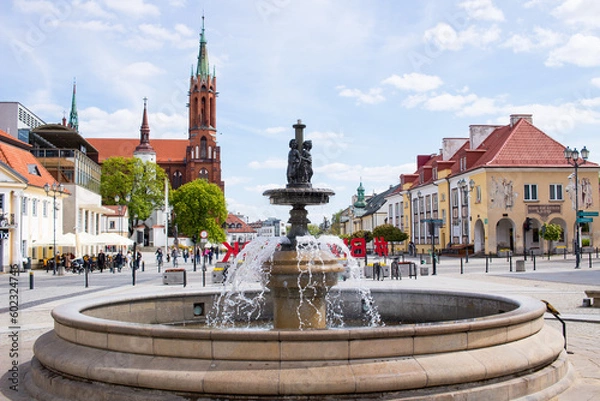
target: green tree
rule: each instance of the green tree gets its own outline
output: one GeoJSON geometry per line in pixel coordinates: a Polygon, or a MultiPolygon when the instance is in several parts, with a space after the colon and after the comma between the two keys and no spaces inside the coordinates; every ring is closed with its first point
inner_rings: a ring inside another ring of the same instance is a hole
{"type": "Polygon", "coordinates": [[[408,235],[400,230],[399,228],[394,226],[390,224],[384,224],[374,228],[373,233],[373,237],[383,237],[385,241],[392,244],[392,255],[394,252],[394,242],[401,242],[407,239],[408,235]]]}
{"type": "Polygon", "coordinates": [[[341,210],[331,216],[331,222],[330,233],[333,235],[340,235],[341,231],[341,216],[343,211],[341,210]]]}
{"type": "Polygon", "coordinates": [[[540,232],[543,239],[548,241],[548,255],[550,255],[552,241],[558,241],[562,234],[562,228],[560,225],[551,223],[544,223],[541,228],[540,232]]]}
{"type": "Polygon", "coordinates": [[[193,181],[185,184],[172,192],[172,204],[175,217],[174,221],[177,225],[179,232],[190,237],[196,234],[199,238],[199,233],[203,230],[207,231],[209,241],[214,242],[221,242],[227,240],[222,225],[226,222],[227,216],[227,212],[224,195],[219,187],[202,179],[197,179],[193,181]]]}
{"type": "Polygon", "coordinates": [[[137,158],[110,157],[102,163],[101,194],[103,204],[112,205],[116,204],[127,205],[129,209],[130,223],[137,225],[138,221],[143,221],[150,217],[153,211],[164,206],[164,188],[167,176],[163,168],[152,162],[144,162],[137,158]],[[118,204],[114,198],[118,195],[119,199],[118,204]]]}
{"type": "Polygon", "coordinates": [[[355,232],[354,232],[351,237],[352,238],[364,238],[366,243],[371,242],[373,239],[373,235],[370,231],[364,230],[360,230],[355,232]]]}
{"type": "Polygon", "coordinates": [[[320,226],[313,224],[309,224],[307,225],[308,233],[313,236],[317,236],[320,234],[322,234],[322,230],[321,230],[320,226]]]}

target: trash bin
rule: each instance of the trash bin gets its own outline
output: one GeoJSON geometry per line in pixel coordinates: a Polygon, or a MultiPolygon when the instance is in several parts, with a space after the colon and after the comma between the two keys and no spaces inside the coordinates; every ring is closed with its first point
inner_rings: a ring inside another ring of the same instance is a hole
{"type": "Polygon", "coordinates": [[[525,261],[523,260],[517,260],[516,263],[516,272],[524,272],[526,271],[525,266],[525,261]]]}
{"type": "Polygon", "coordinates": [[[184,284],[185,269],[181,268],[176,268],[174,269],[166,269],[163,274],[163,284],[168,285],[180,285],[184,284]]]}

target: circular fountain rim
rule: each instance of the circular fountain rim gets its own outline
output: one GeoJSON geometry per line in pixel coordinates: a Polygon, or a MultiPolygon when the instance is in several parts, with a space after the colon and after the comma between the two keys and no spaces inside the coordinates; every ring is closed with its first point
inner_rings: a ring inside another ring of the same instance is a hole
{"type": "Polygon", "coordinates": [[[540,317],[545,313],[545,307],[541,302],[528,297],[515,295],[507,296],[456,291],[410,289],[372,289],[373,292],[381,292],[430,294],[468,298],[487,299],[501,301],[516,306],[512,310],[502,313],[464,319],[408,324],[394,326],[341,328],[322,330],[262,330],[238,328],[234,329],[220,328],[194,329],[177,327],[159,323],[141,323],[103,318],[86,315],[86,311],[123,304],[152,300],[165,300],[171,298],[186,298],[196,296],[208,297],[217,295],[219,291],[211,292],[189,291],[156,295],[148,294],[123,297],[118,296],[60,305],[51,312],[55,321],[63,325],[99,332],[109,332],[117,334],[140,334],[152,337],[169,337],[203,339],[210,339],[217,336],[221,339],[249,341],[258,341],[266,339],[327,339],[382,338],[432,335],[442,331],[446,333],[458,333],[467,331],[490,329],[504,326],[508,323],[514,325],[527,322],[540,317]]]}

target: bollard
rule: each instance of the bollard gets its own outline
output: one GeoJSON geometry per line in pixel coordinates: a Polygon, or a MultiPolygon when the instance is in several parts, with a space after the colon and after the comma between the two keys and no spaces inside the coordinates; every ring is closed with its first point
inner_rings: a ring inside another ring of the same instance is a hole
{"type": "Polygon", "coordinates": [[[488,273],[489,271],[489,257],[486,255],[485,261],[486,259],[485,272],[488,273]]]}
{"type": "Polygon", "coordinates": [[[564,259],[566,260],[567,256],[567,251],[566,246],[563,250],[564,259]]]}
{"type": "Polygon", "coordinates": [[[533,268],[534,272],[536,269],[536,259],[535,255],[532,254],[533,268]]]}
{"type": "Polygon", "coordinates": [[[589,268],[592,268],[592,256],[591,258],[592,253],[590,252],[589,251],[588,256],[589,268]]]}
{"type": "Polygon", "coordinates": [[[187,272],[185,269],[183,272],[183,287],[186,287],[187,283],[187,272]]]}
{"type": "Polygon", "coordinates": [[[30,271],[29,274],[29,289],[33,290],[34,288],[34,275],[33,271],[30,271]]]}
{"type": "Polygon", "coordinates": [[[143,273],[145,270],[145,261],[142,261],[142,269],[141,269],[143,273]]]}
{"type": "Polygon", "coordinates": [[[463,258],[460,258],[460,273],[462,274],[464,273],[463,258]]]}
{"type": "Polygon", "coordinates": [[[512,272],[513,272],[512,260],[512,256],[510,250],[509,253],[509,271],[512,272]]]}
{"type": "Polygon", "coordinates": [[[85,288],[88,288],[89,286],[89,269],[86,265],[84,272],[84,278],[85,288]]]}
{"type": "Polygon", "coordinates": [[[136,268],[135,263],[132,267],[132,285],[135,286],[136,284],[136,268]]]}

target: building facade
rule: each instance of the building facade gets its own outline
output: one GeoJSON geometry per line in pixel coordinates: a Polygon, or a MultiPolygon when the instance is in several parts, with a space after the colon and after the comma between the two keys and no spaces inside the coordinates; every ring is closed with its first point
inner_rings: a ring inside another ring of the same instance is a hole
{"type": "Polygon", "coordinates": [[[401,174],[399,188],[387,196],[388,221],[407,233],[419,252],[424,251],[466,247],[472,252],[482,254],[505,252],[523,253],[560,252],[565,249],[573,252],[579,228],[580,245],[598,246],[600,239],[598,230],[594,230],[594,223],[577,224],[575,207],[576,191],[579,209],[585,211],[599,211],[599,180],[600,167],[589,160],[579,166],[577,174],[577,191],[574,167],[565,159],[565,147],[534,126],[532,115],[511,115],[509,124],[505,126],[471,125],[469,138],[444,138],[441,152],[434,154],[417,156],[417,169],[414,174],[401,174]],[[562,229],[562,237],[549,245],[541,236],[544,223],[558,224],[562,229]]]}

